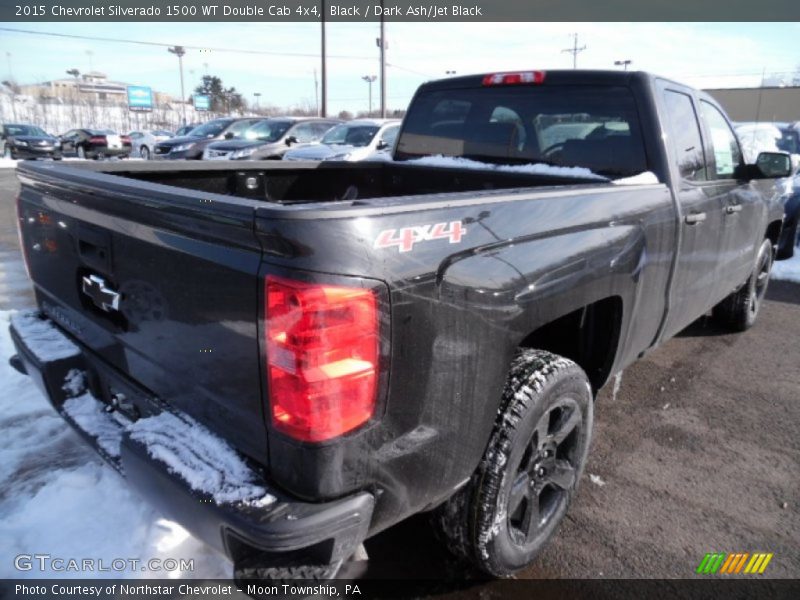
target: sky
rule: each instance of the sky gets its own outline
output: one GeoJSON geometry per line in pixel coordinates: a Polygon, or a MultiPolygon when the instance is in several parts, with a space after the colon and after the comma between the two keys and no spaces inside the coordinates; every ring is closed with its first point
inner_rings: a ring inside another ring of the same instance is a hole
{"type": "MultiPolygon", "coordinates": [[[[389,108],[404,108],[421,82],[446,76],[446,70],[463,74],[524,69],[572,68],[572,55],[562,50],[572,46],[574,33],[579,33],[578,44],[587,48],[578,54],[578,68],[613,69],[615,60],[632,60],[631,69],[651,71],[701,88],[757,86],[764,72],[789,74],[799,68],[800,23],[387,23],[387,92],[389,108]]],[[[195,47],[184,56],[185,87],[187,96],[205,73],[221,77],[225,86],[235,86],[252,104],[258,92],[260,105],[315,107],[315,69],[319,78],[320,24],[308,23],[0,23],[0,27],[195,47]]],[[[99,70],[117,81],[146,86],[180,97],[179,61],[164,47],[52,37],[0,30],[0,77],[24,84],[66,77],[66,69],[99,70]]],[[[328,23],[327,28],[329,112],[366,110],[370,87],[361,77],[379,74],[378,23],[328,23]]],[[[373,107],[378,105],[378,83],[373,86],[373,107]]]]}

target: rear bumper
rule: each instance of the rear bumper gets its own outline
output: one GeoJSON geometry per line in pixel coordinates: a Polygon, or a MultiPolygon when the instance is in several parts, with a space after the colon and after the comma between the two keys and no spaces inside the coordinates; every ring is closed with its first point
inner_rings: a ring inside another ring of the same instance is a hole
{"type": "MultiPolygon", "coordinates": [[[[12,322],[11,333],[17,354],[10,359],[11,366],[30,376],[60,414],[109,464],[123,475],[135,489],[171,519],[179,523],[199,539],[225,553],[235,562],[258,556],[267,564],[292,565],[326,565],[345,560],[353,554],[367,535],[374,504],[374,497],[366,492],[323,503],[310,503],[293,498],[274,486],[242,457],[237,458],[248,470],[248,485],[261,490],[258,500],[221,501],[212,490],[196,490],[187,481],[186,474],[154,457],[153,448],[133,431],[155,415],[166,412],[212,436],[188,416],[175,413],[149,392],[110,368],[98,357],[73,342],[50,322],[37,316],[12,322]],[[144,409],[143,416],[134,423],[117,410],[109,412],[111,405],[99,399],[110,391],[144,409]],[[89,428],[72,407],[79,401],[97,409],[89,421],[95,422],[104,415],[107,419],[100,428],[89,428]],[[54,344],[62,351],[54,353],[41,350],[42,339],[60,335],[54,344]],[[81,390],[75,383],[74,373],[83,373],[81,380],[89,383],[81,390]],[[31,323],[40,330],[31,333],[31,323]],[[44,335],[39,324],[47,327],[44,335]]],[[[231,471],[230,463],[212,452],[207,462],[225,479],[231,471]]],[[[200,436],[176,436],[175,441],[194,451],[200,436]]]]}

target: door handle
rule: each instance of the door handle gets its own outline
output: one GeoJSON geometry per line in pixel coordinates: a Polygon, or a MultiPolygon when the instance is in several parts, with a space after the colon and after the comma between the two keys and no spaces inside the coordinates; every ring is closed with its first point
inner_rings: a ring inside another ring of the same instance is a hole
{"type": "Polygon", "coordinates": [[[690,214],[685,217],[685,223],[692,225],[697,224],[705,221],[707,216],[705,212],[697,213],[690,214]]]}
{"type": "Polygon", "coordinates": [[[725,209],[726,214],[729,215],[735,214],[741,211],[743,206],[739,205],[728,205],[725,209]]]}

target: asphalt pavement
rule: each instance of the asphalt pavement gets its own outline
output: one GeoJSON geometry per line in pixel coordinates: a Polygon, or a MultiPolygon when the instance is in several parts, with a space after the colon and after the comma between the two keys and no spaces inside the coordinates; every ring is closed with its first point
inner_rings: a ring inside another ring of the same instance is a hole
{"type": "MultiPolygon", "coordinates": [[[[615,394],[613,381],[600,392],[596,406],[594,439],[586,472],[575,500],[555,539],[519,578],[691,578],[706,552],[774,552],[765,576],[800,579],[800,342],[800,284],[772,281],[756,327],[743,334],[726,334],[704,318],[623,372],[615,394]]],[[[455,563],[435,540],[424,515],[417,516],[367,542],[369,574],[400,578],[448,575],[458,581],[478,578],[455,563]]],[[[30,306],[33,300],[17,245],[13,204],[19,187],[12,169],[0,169],[0,310],[30,306]]],[[[482,583],[490,591],[498,583],[482,583]]]]}

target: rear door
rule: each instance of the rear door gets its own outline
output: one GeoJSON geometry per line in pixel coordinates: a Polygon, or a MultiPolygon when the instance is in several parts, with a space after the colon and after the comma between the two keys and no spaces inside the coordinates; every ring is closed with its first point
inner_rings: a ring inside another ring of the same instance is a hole
{"type": "Polygon", "coordinates": [[[717,191],[715,182],[709,179],[709,171],[698,114],[698,109],[693,93],[687,88],[662,80],[658,86],[661,103],[665,114],[664,125],[668,150],[672,155],[674,192],[680,207],[679,239],[677,263],[671,289],[670,308],[664,330],[666,337],[672,336],[705,312],[710,306],[719,283],[719,258],[722,250],[723,208],[724,200],[717,191]]]}

